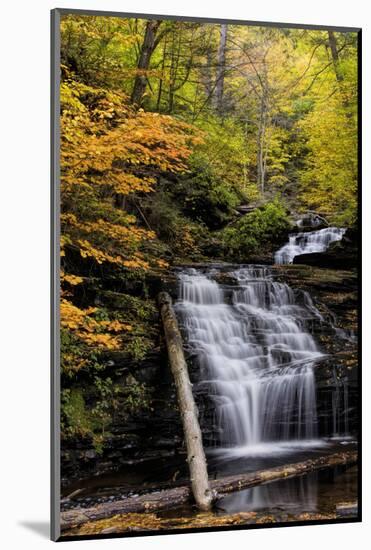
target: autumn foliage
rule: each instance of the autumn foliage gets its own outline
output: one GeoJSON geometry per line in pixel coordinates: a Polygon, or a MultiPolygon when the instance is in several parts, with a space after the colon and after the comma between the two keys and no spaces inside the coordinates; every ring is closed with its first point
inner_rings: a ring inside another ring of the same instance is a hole
{"type": "Polygon", "coordinates": [[[70,14],[61,17],[60,153],[61,353],[63,379],[62,412],[65,435],[95,435],[108,425],[119,392],[129,410],[149,406],[148,393],[138,381],[125,388],[115,378],[115,357],[120,356],[126,369],[143,361],[152,350],[160,347],[160,329],[154,297],[172,265],[211,261],[249,262],[254,254],[270,258],[292,226],[292,220],[313,209],[332,224],[355,228],[357,221],[357,41],[356,33],[168,20],[112,17],[70,14]],[[98,429],[94,423],[99,417],[101,424],[98,429]]]}
{"type": "MultiPolygon", "coordinates": [[[[155,232],[138,224],[137,216],[126,212],[121,205],[126,198],[145,194],[153,191],[160,173],[180,173],[185,171],[192,146],[200,141],[193,127],[172,117],[155,113],[136,112],[131,108],[125,95],[100,88],[94,88],[77,81],[66,67],[62,67],[64,78],[61,85],[61,251],[63,272],[62,281],[61,325],[88,346],[100,349],[116,349],[120,347],[120,333],[130,329],[130,325],[114,321],[98,321],[93,318],[94,308],[80,309],[70,301],[71,287],[82,283],[84,279],[72,271],[73,267],[68,258],[69,253],[75,252],[84,260],[100,266],[114,266],[118,269],[144,271],[151,269],[162,269],[168,265],[165,261],[148,250],[148,243],[156,239],[155,232]]],[[[76,367],[85,365],[84,361],[78,361],[76,367]]]]}

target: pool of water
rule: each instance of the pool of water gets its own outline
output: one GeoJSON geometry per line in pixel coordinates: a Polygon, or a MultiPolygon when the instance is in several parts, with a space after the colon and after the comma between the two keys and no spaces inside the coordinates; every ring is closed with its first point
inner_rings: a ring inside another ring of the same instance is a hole
{"type": "MultiPolygon", "coordinates": [[[[355,468],[337,467],[316,472],[292,479],[281,480],[230,494],[219,500],[214,514],[232,514],[242,512],[265,512],[284,511],[288,513],[298,514],[302,512],[315,513],[333,513],[338,503],[357,500],[357,473],[355,468]]],[[[129,496],[137,495],[188,483],[188,477],[185,456],[179,456],[171,460],[160,460],[108,474],[93,477],[75,482],[64,489],[61,506],[63,510],[79,507],[87,507],[104,502],[123,499],[129,496]]],[[[322,440],[321,444],[296,448],[284,448],[277,452],[251,453],[244,455],[208,451],[208,470],[211,479],[276,467],[285,464],[298,462],[330,453],[353,449],[356,445],[355,441],[348,439],[339,441],[322,440]]],[[[165,517],[175,517],[180,514],[187,516],[198,514],[190,504],[180,508],[176,508],[165,513],[165,517]]]]}
{"type": "Polygon", "coordinates": [[[240,491],[226,496],[218,503],[218,513],[225,514],[252,511],[264,512],[283,511],[296,514],[305,512],[326,513],[332,513],[336,511],[336,506],[343,502],[353,502],[357,500],[357,468],[335,468],[335,469],[316,472],[292,479],[282,480],[240,491]]]}
{"type": "MultiPolygon", "coordinates": [[[[271,483],[232,493],[219,500],[214,512],[218,516],[222,516],[247,512],[256,512],[263,515],[267,514],[275,516],[278,520],[285,521],[288,516],[298,516],[303,513],[314,514],[335,514],[337,506],[346,502],[357,502],[358,475],[356,466],[350,467],[338,467],[308,474],[295,478],[276,481],[271,483]]],[[[158,516],[165,518],[197,516],[198,512],[191,506],[187,505],[158,513],[158,516]]]]}

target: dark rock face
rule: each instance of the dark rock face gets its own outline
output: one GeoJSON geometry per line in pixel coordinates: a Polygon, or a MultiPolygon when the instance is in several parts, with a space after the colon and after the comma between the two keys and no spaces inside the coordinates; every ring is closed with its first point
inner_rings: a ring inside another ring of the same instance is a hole
{"type": "Polygon", "coordinates": [[[323,228],[328,227],[328,223],[326,219],[321,216],[313,212],[309,212],[302,217],[302,218],[297,221],[297,226],[301,231],[305,231],[318,230],[323,228]]]}
{"type": "MultiPolygon", "coordinates": [[[[106,439],[102,450],[99,454],[95,449],[90,439],[68,441],[63,443],[61,455],[62,483],[66,485],[75,479],[80,479],[94,475],[121,470],[131,469],[138,465],[162,459],[172,460],[184,452],[182,430],[180,416],[178,411],[174,385],[168,367],[163,348],[145,359],[142,364],[134,369],[136,381],[144,381],[153,388],[153,396],[151,400],[151,409],[128,416],[127,412],[121,411],[119,405],[109,429],[110,434],[106,439]]],[[[121,373],[122,384],[128,384],[128,380],[134,367],[120,357],[117,364],[118,369],[121,373]]]]}
{"type": "Polygon", "coordinates": [[[358,430],[357,418],[358,404],[358,356],[357,333],[358,306],[357,285],[357,275],[356,270],[342,270],[328,269],[299,265],[276,266],[277,275],[287,282],[291,287],[309,292],[315,305],[321,313],[323,320],[313,323],[311,330],[324,353],[329,354],[316,367],[317,405],[320,436],[352,434],[356,434],[358,430]]]}
{"type": "MultiPolygon", "coordinates": [[[[110,378],[117,387],[128,388],[132,384],[145,384],[150,391],[149,404],[134,412],[129,412],[124,398],[116,397],[117,405],[101,447],[97,449],[91,437],[72,437],[61,440],[61,465],[62,485],[69,485],[75,480],[122,470],[135,469],[143,464],[164,460],[173,460],[184,452],[182,430],[173,381],[168,366],[166,347],[161,336],[161,329],[157,313],[148,321],[155,329],[157,336],[153,341],[153,347],[145,353],[143,357],[135,360],[128,350],[105,352],[101,358],[104,376],[110,378]]],[[[143,281],[138,282],[136,287],[128,287],[129,282],[107,277],[104,288],[97,287],[94,278],[90,278],[90,284],[85,285],[85,292],[88,292],[90,301],[111,311],[126,312],[130,304],[130,296],[143,295],[144,284],[147,295],[154,301],[159,291],[169,287],[173,295],[177,295],[176,284],[176,277],[171,273],[158,275],[152,274],[143,281]]],[[[80,384],[84,386],[87,395],[93,392],[92,382],[87,373],[80,373],[80,384]]],[[[86,295],[80,297],[83,306],[86,295]]]]}

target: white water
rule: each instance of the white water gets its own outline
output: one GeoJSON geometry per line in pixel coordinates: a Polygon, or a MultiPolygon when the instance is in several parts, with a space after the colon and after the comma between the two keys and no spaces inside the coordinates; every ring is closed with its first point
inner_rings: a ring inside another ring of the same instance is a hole
{"type": "Polygon", "coordinates": [[[316,361],[323,357],[310,333],[305,329],[305,321],[319,315],[308,295],[303,292],[299,304],[292,289],[285,284],[273,280],[271,270],[265,267],[253,266],[228,273],[236,284],[224,288],[213,278],[218,273],[210,270],[207,274],[191,269],[180,274],[180,299],[176,305],[191,350],[196,356],[200,371],[200,387],[204,386],[215,404],[217,433],[216,437],[218,453],[227,456],[242,456],[292,452],[303,446],[312,446],[318,444],[315,382],[313,368],[316,361]]]}
{"type": "Polygon", "coordinates": [[[294,234],[289,237],[289,242],[276,252],[275,257],[275,264],[286,264],[291,263],[296,255],[319,252],[324,252],[332,242],[341,240],[346,230],[343,228],[329,227],[320,230],[294,234]]]}

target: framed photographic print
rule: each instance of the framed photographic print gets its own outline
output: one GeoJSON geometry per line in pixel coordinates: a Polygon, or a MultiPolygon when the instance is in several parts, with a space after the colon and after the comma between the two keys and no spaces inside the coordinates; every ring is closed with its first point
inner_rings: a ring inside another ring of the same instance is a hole
{"type": "Polygon", "coordinates": [[[52,538],[63,540],[361,521],[360,388],[360,95],[361,30],[348,28],[55,9],[52,16],[52,538]]]}

